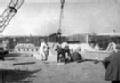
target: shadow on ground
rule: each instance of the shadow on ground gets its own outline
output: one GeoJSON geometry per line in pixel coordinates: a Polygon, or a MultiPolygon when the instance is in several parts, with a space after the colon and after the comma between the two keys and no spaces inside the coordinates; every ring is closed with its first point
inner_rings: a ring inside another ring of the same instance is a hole
{"type": "Polygon", "coordinates": [[[32,79],[36,77],[35,73],[39,72],[40,71],[42,70],[40,69],[38,70],[32,71],[28,71],[14,70],[0,70],[0,83],[32,83],[32,79]]]}

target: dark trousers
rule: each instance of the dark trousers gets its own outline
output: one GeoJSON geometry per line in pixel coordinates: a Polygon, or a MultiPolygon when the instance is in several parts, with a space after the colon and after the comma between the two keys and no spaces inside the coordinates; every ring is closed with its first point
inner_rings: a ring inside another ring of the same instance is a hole
{"type": "Polygon", "coordinates": [[[120,83],[120,81],[113,81],[110,83],[120,83]]]}
{"type": "Polygon", "coordinates": [[[57,56],[57,62],[65,62],[65,55],[61,53],[58,53],[57,56]]]}

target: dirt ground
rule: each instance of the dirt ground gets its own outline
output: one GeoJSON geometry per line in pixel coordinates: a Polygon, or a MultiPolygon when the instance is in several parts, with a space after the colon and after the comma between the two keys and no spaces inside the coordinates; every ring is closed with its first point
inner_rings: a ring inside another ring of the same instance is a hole
{"type": "MultiPolygon", "coordinates": [[[[111,83],[109,82],[104,80],[104,76],[105,70],[103,65],[101,64],[103,63],[94,64],[94,62],[86,61],[88,62],[76,63],[77,62],[65,64],[60,64],[56,63],[56,54],[53,50],[51,54],[51,55],[48,60],[50,62],[42,62],[33,57],[27,56],[22,56],[19,54],[12,54],[5,58],[7,60],[3,61],[0,61],[0,83],[111,83]]],[[[91,55],[88,52],[89,56],[96,55],[95,53],[91,53],[93,54],[91,55]]]]}
{"type": "Polygon", "coordinates": [[[4,64],[4,65],[0,65],[1,67],[2,69],[0,71],[0,83],[3,81],[6,81],[2,83],[109,83],[111,83],[104,80],[104,76],[105,70],[102,64],[102,63],[95,64],[92,62],[73,63],[65,64],[58,64],[55,62],[44,63],[32,57],[10,57],[5,61],[0,61],[0,63],[4,64]],[[11,63],[14,64],[12,67],[9,67],[11,63]],[[8,70],[4,70],[7,66],[8,70]],[[6,66],[4,67],[1,66],[3,66],[6,65],[6,66]],[[36,63],[31,63],[34,62],[36,63]],[[4,80],[3,79],[4,76],[4,80]],[[22,62],[24,63],[21,63],[22,62]],[[8,64],[8,66],[7,65],[8,64]]]}
{"type": "Polygon", "coordinates": [[[37,78],[36,77],[33,81],[33,83],[109,83],[111,82],[106,82],[104,79],[104,71],[105,73],[104,67],[100,63],[96,65],[94,63],[90,62],[84,62],[82,63],[72,63],[64,65],[53,65],[47,64],[42,67],[41,71],[36,74],[37,78]]]}

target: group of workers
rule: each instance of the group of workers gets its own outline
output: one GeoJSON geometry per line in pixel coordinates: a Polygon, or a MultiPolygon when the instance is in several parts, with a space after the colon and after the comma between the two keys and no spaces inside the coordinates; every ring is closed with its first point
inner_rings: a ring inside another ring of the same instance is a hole
{"type": "MultiPolygon", "coordinates": [[[[116,46],[116,49],[114,49],[113,53],[109,54],[111,55],[107,57],[102,61],[101,61],[104,65],[106,70],[105,75],[105,80],[110,81],[113,83],[120,83],[120,46],[116,46]]],[[[75,50],[76,51],[72,51],[69,49],[69,45],[65,42],[65,43],[60,44],[62,45],[57,45],[56,52],[57,50],[57,62],[62,62],[67,63],[73,61],[77,61],[81,59],[82,59],[81,54],[80,55],[79,51],[75,50]]],[[[0,32],[4,32],[3,31],[5,28],[9,23],[12,18],[13,17],[14,17],[17,12],[17,11],[21,6],[23,4],[24,0],[11,0],[9,5],[8,6],[6,10],[5,8],[5,10],[0,17],[0,32]]],[[[42,62],[43,61],[47,61],[48,60],[49,52],[49,48],[48,44],[44,41],[43,42],[42,40],[41,45],[39,49],[39,53],[41,57],[42,62]]],[[[64,7],[65,0],[61,0],[61,9],[65,8],[64,7]]],[[[3,56],[1,56],[7,53],[2,51],[0,54],[1,54],[0,59],[2,58],[3,60],[3,56]]]]}
{"type": "MultiPolygon", "coordinates": [[[[107,81],[111,81],[113,83],[120,83],[120,46],[116,46],[112,53],[107,57],[103,60],[102,61],[100,60],[101,61],[97,60],[99,61],[97,62],[102,62],[104,66],[106,71],[105,74],[105,80],[107,81]]],[[[69,45],[65,42],[66,43],[62,43],[61,45],[58,44],[56,49],[55,49],[57,52],[57,61],[58,63],[61,62],[67,63],[73,61],[81,60],[82,58],[80,53],[78,52],[80,51],[74,50],[76,51],[72,51],[69,49],[69,45]]],[[[49,52],[49,48],[47,44],[48,43],[42,42],[41,45],[40,49],[40,53],[42,57],[42,60],[47,60],[48,58],[49,52]]]]}
{"type": "Polygon", "coordinates": [[[67,63],[75,61],[83,59],[82,58],[82,57],[79,51],[78,50],[74,50],[70,49],[68,43],[67,42],[63,42],[60,46],[59,44],[56,49],[57,53],[57,61],[58,63],[61,62],[67,63]]]}
{"type": "MultiPolygon", "coordinates": [[[[60,63],[66,63],[74,61],[78,59],[79,61],[81,58],[81,54],[77,51],[78,50],[74,51],[70,49],[69,50],[69,46],[67,42],[63,42],[62,44],[56,44],[54,48],[53,46],[54,51],[58,52],[57,53],[57,62],[60,63]]],[[[40,56],[42,61],[47,61],[48,59],[49,54],[50,52],[50,48],[48,44],[46,43],[48,42],[43,41],[42,40],[41,45],[39,49],[39,56],[40,56]]]]}

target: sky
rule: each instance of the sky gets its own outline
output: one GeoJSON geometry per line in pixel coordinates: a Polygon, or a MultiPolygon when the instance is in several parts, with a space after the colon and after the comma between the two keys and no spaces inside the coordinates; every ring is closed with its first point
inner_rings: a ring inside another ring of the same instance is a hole
{"type": "MultiPolygon", "coordinates": [[[[68,35],[82,33],[111,33],[114,29],[118,34],[120,31],[120,0],[66,0],[65,6],[64,9],[64,14],[62,22],[62,27],[61,27],[63,35],[68,35]]],[[[21,8],[20,8],[15,16],[10,22],[10,23],[6,28],[2,34],[7,35],[42,35],[42,36],[57,32],[57,31],[59,24],[60,6],[60,1],[58,0],[25,0],[25,1],[21,8]]],[[[9,2],[9,0],[0,0],[0,15],[7,6],[9,2]]]]}

